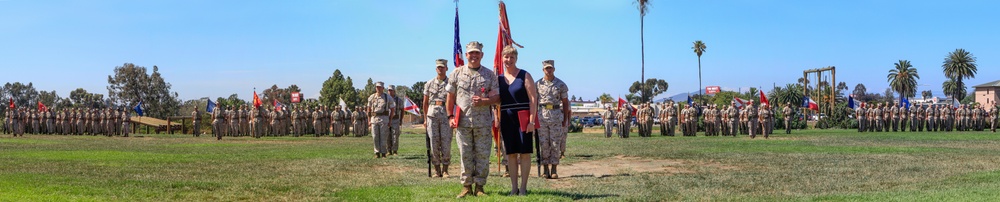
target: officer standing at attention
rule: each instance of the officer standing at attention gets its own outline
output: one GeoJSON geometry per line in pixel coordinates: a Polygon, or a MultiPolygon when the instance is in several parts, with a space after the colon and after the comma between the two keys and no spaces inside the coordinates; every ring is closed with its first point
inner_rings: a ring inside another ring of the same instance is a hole
{"type": "Polygon", "coordinates": [[[373,133],[373,135],[375,158],[385,158],[389,151],[387,147],[388,141],[388,137],[390,134],[388,122],[391,111],[389,107],[394,107],[395,103],[390,100],[389,95],[385,93],[384,83],[380,81],[381,82],[376,82],[376,92],[368,97],[367,102],[368,110],[374,113],[371,118],[370,126],[373,133]]]}
{"type": "Polygon", "coordinates": [[[447,89],[448,93],[447,108],[449,117],[459,117],[449,124],[455,129],[462,161],[462,172],[461,181],[463,188],[456,198],[462,198],[471,193],[477,196],[485,196],[484,186],[489,174],[489,158],[492,146],[492,127],[495,119],[491,107],[499,102],[499,85],[496,73],[488,68],[481,65],[483,55],[481,42],[472,41],[466,47],[466,57],[469,63],[464,66],[456,68],[449,77],[447,89]],[[455,111],[457,105],[459,111],[455,111]]]}
{"type": "MultiPolygon", "coordinates": [[[[444,107],[447,97],[447,93],[446,88],[448,79],[446,74],[448,69],[447,60],[439,58],[436,62],[436,77],[426,82],[424,86],[422,108],[426,113],[422,113],[424,121],[423,125],[430,139],[431,155],[430,159],[436,173],[435,177],[449,177],[448,170],[451,160],[452,129],[448,124],[447,113],[444,107]]],[[[354,112],[356,117],[358,112],[354,112]]]]}
{"type": "Polygon", "coordinates": [[[614,125],[612,124],[614,119],[614,112],[610,106],[611,105],[607,105],[606,107],[606,111],[603,112],[602,115],[603,122],[605,135],[606,135],[606,138],[610,138],[612,136],[614,125]]]}
{"type": "Polygon", "coordinates": [[[200,136],[200,121],[201,115],[200,111],[196,108],[195,108],[191,115],[192,117],[192,132],[195,138],[200,136]]]}
{"type": "Polygon", "coordinates": [[[389,125],[391,133],[389,140],[389,151],[391,155],[398,155],[399,140],[401,133],[401,128],[403,115],[404,111],[403,109],[405,105],[403,99],[396,93],[394,85],[390,85],[387,90],[390,97],[390,101],[395,103],[389,109],[393,111],[390,116],[389,125]]]}
{"type": "Polygon", "coordinates": [[[783,117],[784,121],[784,125],[786,134],[790,134],[792,128],[790,124],[791,117],[793,116],[793,111],[790,106],[791,106],[790,102],[786,102],[786,104],[782,110],[783,117]]]}
{"type": "Polygon", "coordinates": [[[550,179],[558,179],[557,168],[560,162],[559,160],[565,150],[566,137],[571,114],[568,95],[568,86],[560,79],[553,75],[555,70],[553,60],[546,60],[542,62],[544,76],[536,82],[538,92],[539,114],[539,119],[541,127],[538,131],[542,162],[545,175],[550,179]]]}

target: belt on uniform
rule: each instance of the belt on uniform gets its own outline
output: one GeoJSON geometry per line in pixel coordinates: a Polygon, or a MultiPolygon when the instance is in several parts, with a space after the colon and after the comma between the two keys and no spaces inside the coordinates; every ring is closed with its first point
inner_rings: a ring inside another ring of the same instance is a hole
{"type": "Polygon", "coordinates": [[[550,110],[557,109],[561,109],[561,105],[557,104],[541,104],[540,107],[544,109],[550,110]]]}
{"type": "Polygon", "coordinates": [[[445,104],[445,102],[441,101],[431,101],[430,105],[431,103],[431,105],[440,106],[444,106],[445,104]]]}

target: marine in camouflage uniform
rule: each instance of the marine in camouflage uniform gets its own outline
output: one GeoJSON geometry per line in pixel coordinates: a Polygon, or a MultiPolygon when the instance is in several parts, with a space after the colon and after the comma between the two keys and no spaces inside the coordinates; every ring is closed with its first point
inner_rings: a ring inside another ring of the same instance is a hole
{"type": "Polygon", "coordinates": [[[758,134],[757,132],[759,129],[760,124],[759,123],[759,110],[753,105],[752,100],[748,102],[748,105],[746,109],[747,110],[748,128],[750,134],[749,134],[751,138],[755,138],[758,134]]]}
{"type": "Polygon", "coordinates": [[[998,112],[997,105],[994,103],[988,112],[990,127],[991,132],[996,132],[997,120],[998,117],[997,116],[998,112]]]}
{"type": "Polygon", "coordinates": [[[372,120],[370,126],[373,133],[374,149],[376,158],[384,158],[389,153],[388,146],[388,136],[391,135],[388,124],[390,112],[390,105],[394,105],[394,102],[390,101],[389,95],[384,92],[384,84],[381,82],[377,82],[376,85],[377,92],[369,96],[367,100],[367,108],[374,113],[371,118],[372,120]]]}
{"type": "Polygon", "coordinates": [[[394,103],[389,109],[393,111],[390,113],[389,128],[390,128],[389,149],[391,155],[397,155],[399,146],[399,140],[401,133],[402,118],[405,113],[403,109],[405,105],[403,99],[396,93],[394,84],[389,86],[391,87],[387,90],[391,100],[394,103]]]}
{"type": "Polygon", "coordinates": [[[553,60],[546,60],[542,62],[545,76],[535,82],[538,93],[538,108],[540,128],[538,128],[539,150],[543,167],[544,175],[552,179],[558,179],[557,167],[560,163],[560,158],[564,154],[569,122],[571,113],[569,104],[568,87],[562,80],[553,75],[555,70],[553,60]]]}
{"type": "MultiPolygon", "coordinates": [[[[436,67],[437,77],[431,79],[426,82],[424,86],[422,107],[426,113],[422,114],[424,122],[424,126],[428,136],[431,156],[430,159],[436,173],[435,177],[449,177],[448,171],[451,160],[452,129],[448,124],[448,115],[445,106],[447,99],[447,83],[448,79],[446,73],[448,69],[447,64],[448,60],[438,59],[436,62],[436,67]]],[[[356,110],[354,116],[358,116],[356,110]]]]}
{"type": "Polygon", "coordinates": [[[483,188],[489,174],[489,158],[492,146],[492,138],[491,129],[494,119],[491,106],[499,102],[499,86],[496,73],[488,68],[479,64],[482,58],[482,44],[478,42],[472,42],[467,45],[466,57],[470,62],[464,66],[456,68],[449,77],[447,89],[449,93],[449,103],[447,109],[450,115],[459,116],[456,131],[462,163],[462,174],[461,181],[463,185],[463,189],[457,197],[461,198],[469,194],[473,185],[475,186],[474,195],[485,195],[483,188]],[[459,106],[460,114],[451,113],[453,109],[452,105],[459,106]]]}
{"type": "Polygon", "coordinates": [[[201,120],[200,122],[201,114],[196,107],[191,114],[192,118],[192,133],[194,137],[199,137],[200,135],[200,126],[201,120]]]}
{"type": "Polygon", "coordinates": [[[604,127],[604,131],[606,138],[611,138],[614,131],[614,112],[610,106],[607,106],[605,111],[602,114],[603,123],[604,127]]]}
{"type": "Polygon", "coordinates": [[[782,112],[784,123],[785,130],[786,134],[790,134],[792,126],[791,125],[791,120],[794,111],[792,110],[790,102],[789,102],[783,107],[782,112]]]}

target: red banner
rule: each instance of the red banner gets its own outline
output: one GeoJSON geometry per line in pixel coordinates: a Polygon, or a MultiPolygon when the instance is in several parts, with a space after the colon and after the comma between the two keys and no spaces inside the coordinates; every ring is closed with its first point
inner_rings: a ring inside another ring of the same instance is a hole
{"type": "Polygon", "coordinates": [[[301,99],[301,93],[297,92],[293,92],[292,94],[291,92],[291,102],[294,103],[300,103],[301,99]]]}
{"type": "Polygon", "coordinates": [[[707,86],[705,89],[706,94],[712,95],[713,94],[720,92],[721,90],[720,86],[707,86]]]}

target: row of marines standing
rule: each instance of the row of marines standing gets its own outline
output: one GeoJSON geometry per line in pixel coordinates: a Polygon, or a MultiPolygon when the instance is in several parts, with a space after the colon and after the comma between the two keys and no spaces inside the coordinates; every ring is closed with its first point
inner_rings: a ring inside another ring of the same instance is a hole
{"type": "MultiPolygon", "coordinates": [[[[264,136],[303,136],[309,134],[316,136],[329,135],[339,137],[351,134],[355,136],[364,136],[368,132],[364,129],[367,124],[367,114],[362,108],[358,107],[353,110],[346,110],[337,105],[330,109],[325,106],[310,108],[296,106],[282,109],[268,108],[258,108],[250,109],[246,106],[236,108],[230,107],[224,109],[217,105],[211,115],[213,133],[218,138],[225,136],[235,137],[240,136],[251,136],[257,138],[264,136]]],[[[192,117],[201,117],[201,112],[197,110],[192,112],[192,117]]],[[[200,135],[199,127],[195,127],[195,136],[200,135]]],[[[195,118],[194,125],[199,126],[201,122],[195,118]]]]}
{"type": "Polygon", "coordinates": [[[863,104],[855,110],[855,116],[858,122],[858,132],[871,132],[906,131],[908,127],[910,132],[937,131],[983,131],[987,129],[995,132],[998,112],[996,104],[987,109],[980,105],[960,105],[958,108],[944,105],[918,105],[912,104],[908,106],[897,104],[888,103],[863,104]]]}
{"type": "MultiPolygon", "coordinates": [[[[635,117],[639,135],[643,137],[651,136],[655,118],[660,119],[660,133],[664,136],[674,136],[678,126],[684,136],[695,136],[699,130],[698,124],[701,120],[706,136],[736,136],[736,134],[745,134],[753,138],[762,133],[766,138],[773,133],[776,116],[770,105],[765,104],[758,108],[751,99],[745,107],[737,107],[735,101],[729,106],[722,107],[712,104],[705,107],[700,107],[696,104],[690,105],[678,110],[678,105],[670,101],[655,106],[651,103],[643,104],[636,110],[634,118],[630,109],[626,107],[615,110],[610,105],[602,115],[604,121],[606,138],[616,133],[622,138],[628,138],[635,117]],[[654,110],[657,106],[660,110],[654,110]]],[[[785,107],[781,111],[784,116],[785,126],[790,125],[790,119],[795,111],[790,107],[790,103],[786,103],[785,107]]],[[[786,127],[786,133],[790,133],[790,127],[786,127]]]]}
{"type": "Polygon", "coordinates": [[[3,132],[6,134],[12,134],[15,136],[22,136],[26,133],[33,134],[85,135],[122,136],[128,136],[130,127],[129,122],[131,115],[129,111],[106,108],[101,109],[97,108],[66,108],[55,110],[48,109],[42,110],[36,110],[21,107],[7,110],[5,114],[3,132]]]}

